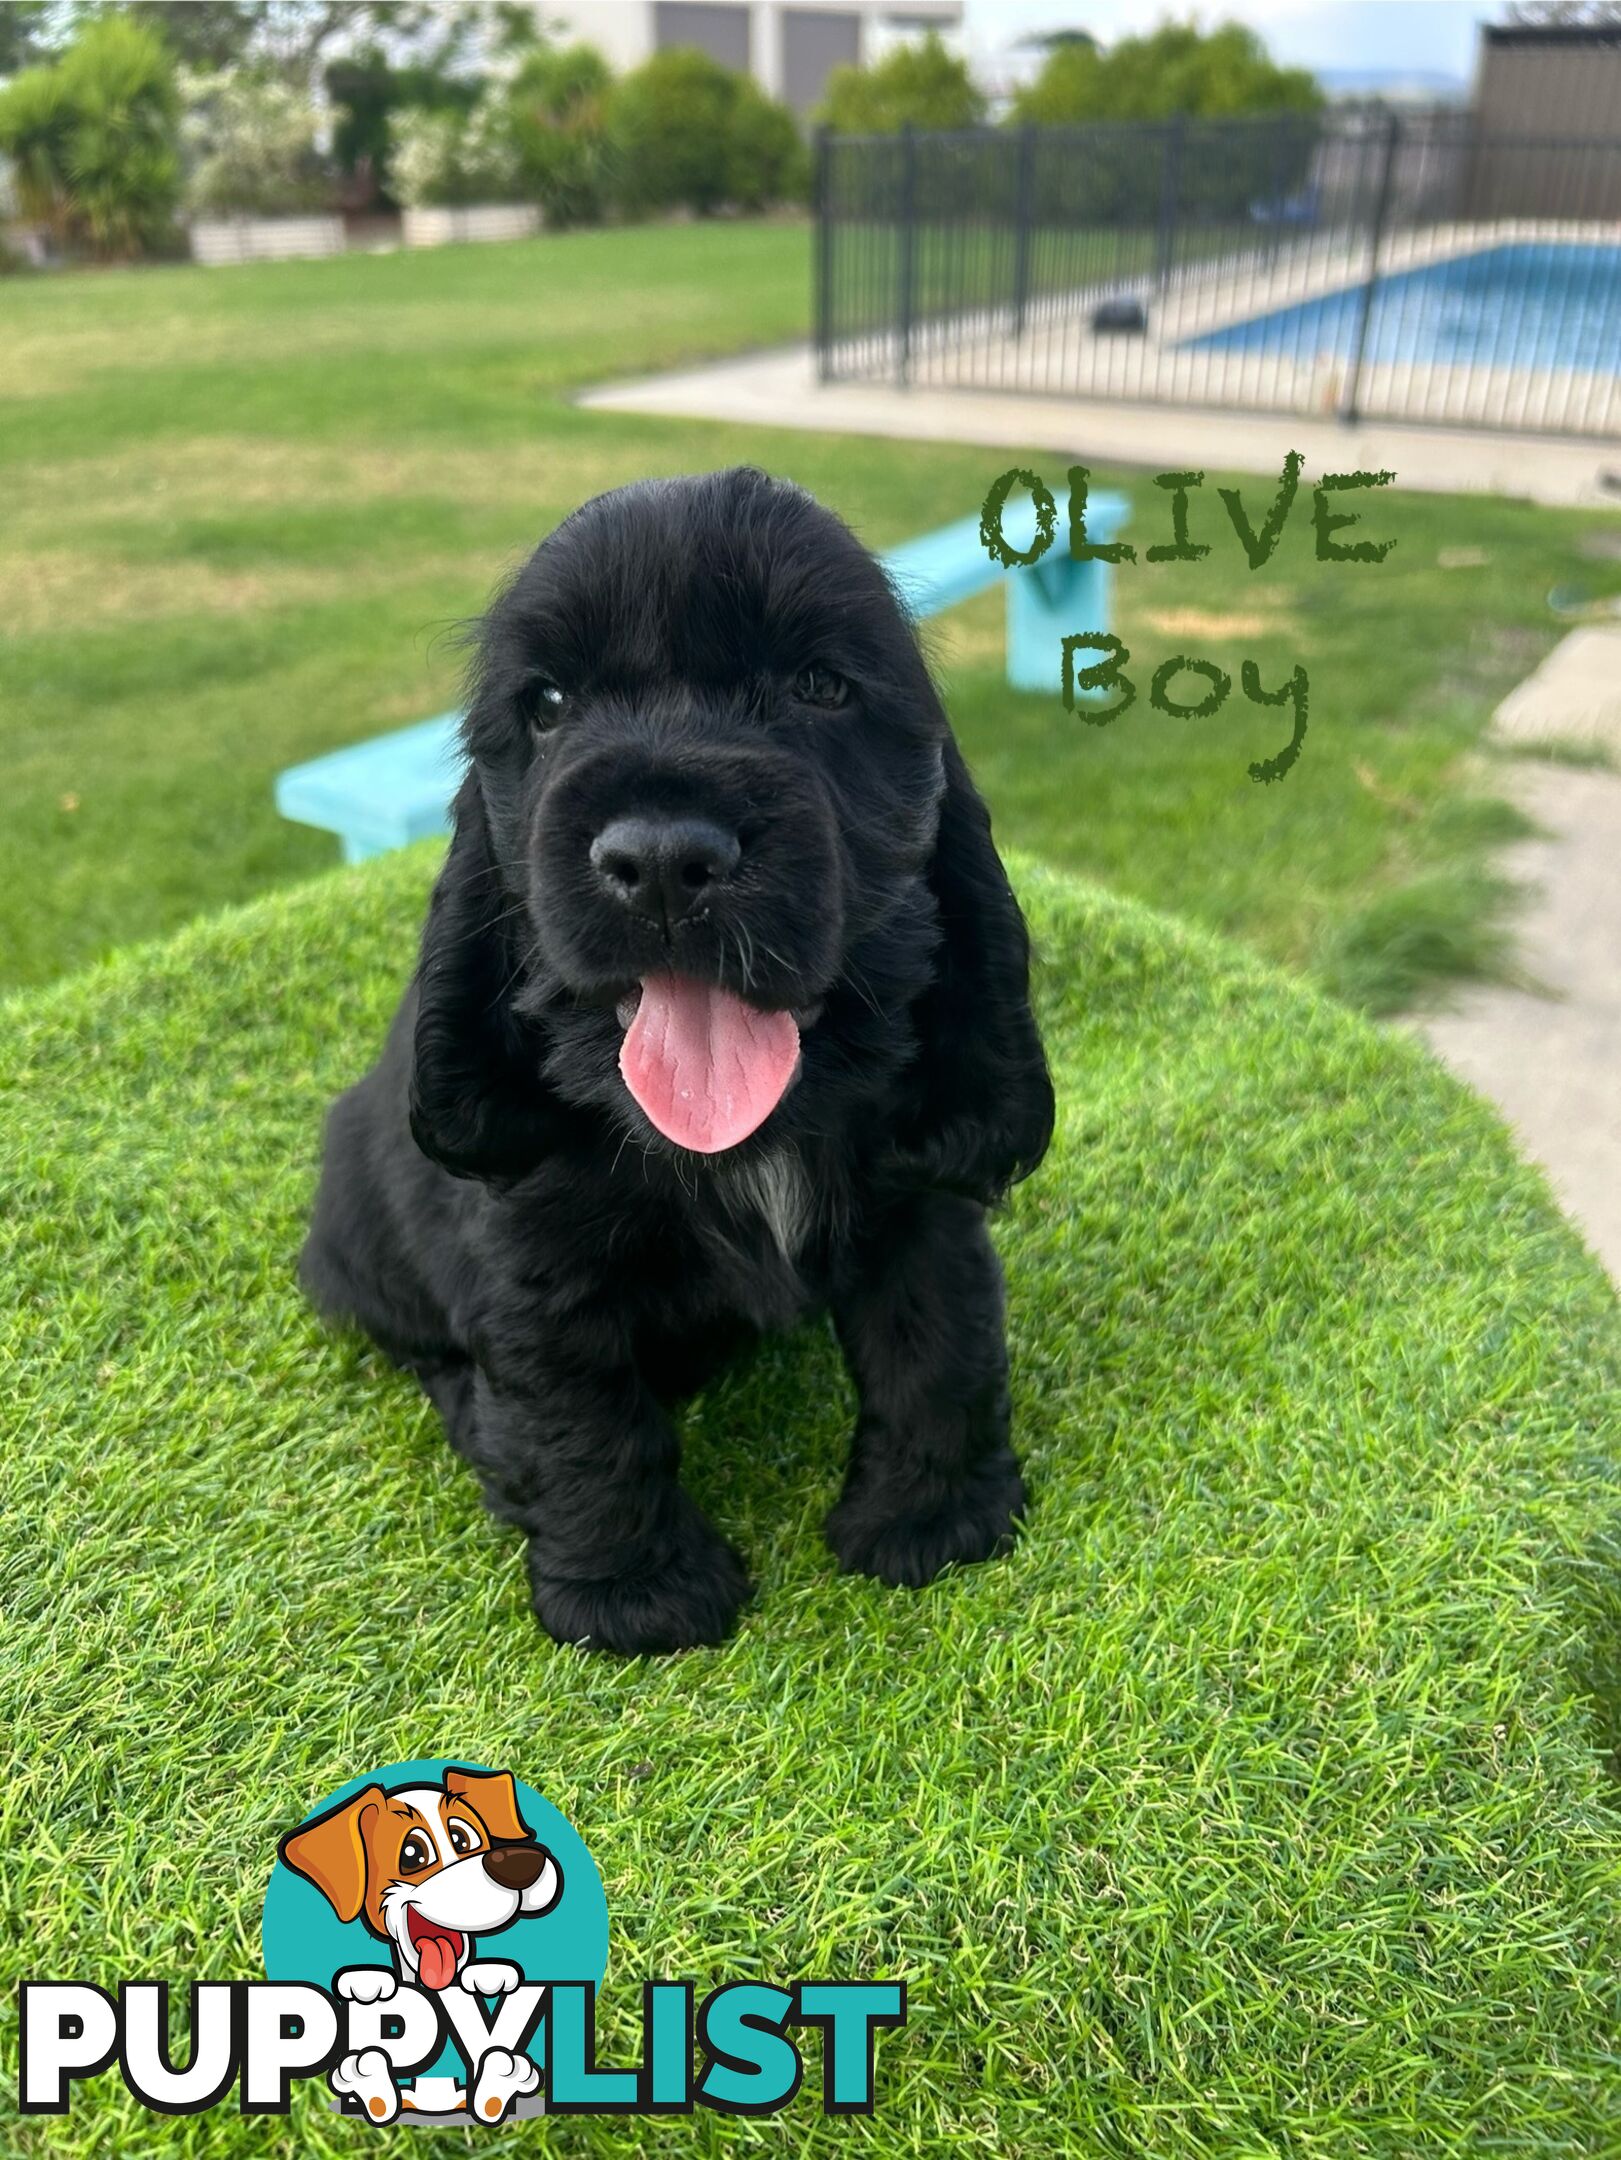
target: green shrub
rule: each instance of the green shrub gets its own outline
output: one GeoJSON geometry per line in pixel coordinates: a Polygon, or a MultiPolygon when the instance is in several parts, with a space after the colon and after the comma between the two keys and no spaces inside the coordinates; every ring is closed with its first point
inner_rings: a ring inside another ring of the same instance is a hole
{"type": "Polygon", "coordinates": [[[594,47],[580,42],[565,48],[541,48],[526,57],[510,87],[509,106],[518,185],[524,196],[542,205],[549,225],[564,226],[600,221],[610,197],[611,165],[605,116],[613,77],[608,63],[594,47]]]}
{"type": "Polygon", "coordinates": [[[787,108],[765,96],[750,79],[742,76],[740,94],[733,108],[727,148],[727,200],[735,207],[753,212],[778,202],[803,201],[809,192],[810,164],[799,129],[787,108]]]}
{"type": "Polygon", "coordinates": [[[1149,34],[1121,39],[1106,52],[1076,41],[1055,47],[1035,80],[1015,94],[1009,119],[1051,126],[1096,121],[1122,122],[1161,119],[1178,114],[1208,118],[1290,111],[1308,113],[1322,108],[1323,94],[1308,70],[1278,68],[1258,36],[1246,26],[1231,21],[1206,34],[1193,23],[1165,22],[1149,34]]]}
{"type": "Polygon", "coordinates": [[[1247,219],[1253,204],[1286,196],[1305,184],[1316,149],[1322,93],[1308,72],[1276,67],[1252,30],[1233,22],[1205,34],[1194,25],[1168,22],[1146,36],[1122,39],[1105,53],[1079,42],[1054,49],[1036,80],[1015,96],[1008,120],[1037,127],[1086,126],[1087,138],[1062,137],[1037,150],[1032,207],[1036,219],[1053,224],[1113,224],[1142,228],[1158,222],[1167,176],[1168,130],[1144,123],[1183,122],[1183,148],[1173,167],[1179,210],[1186,218],[1208,222],[1247,219]]]}
{"type": "Polygon", "coordinates": [[[726,206],[751,209],[803,195],[808,172],[804,146],[788,109],[766,98],[750,78],[724,67],[696,49],[673,47],[659,53],[615,84],[608,105],[608,130],[615,171],[615,190],[622,207],[631,214],[685,207],[703,216],[726,206]]]}
{"type": "Polygon", "coordinates": [[[923,40],[899,45],[875,66],[864,68],[845,66],[833,69],[818,117],[839,133],[893,133],[907,126],[939,130],[963,129],[979,124],[985,117],[985,99],[974,83],[966,61],[950,52],[932,30],[923,40]]]}
{"type": "Polygon", "coordinates": [[[173,64],[160,37],[130,20],[110,15],[89,22],[55,65],[25,71],[0,92],[0,146],[14,165],[16,194],[25,216],[44,227],[64,249],[83,249],[105,260],[126,260],[162,246],[171,234],[182,181],[179,148],[180,99],[173,64]]]}
{"type": "Polygon", "coordinates": [[[401,204],[410,208],[433,206],[452,207],[514,200],[518,192],[517,164],[507,110],[501,102],[487,98],[468,112],[408,108],[391,119],[391,187],[401,204]]]}
{"type": "Polygon", "coordinates": [[[188,207],[203,214],[276,216],[318,209],[330,199],[331,181],[316,144],[317,118],[307,97],[291,84],[270,77],[241,73],[233,75],[198,75],[185,80],[188,105],[184,135],[195,162],[187,188],[188,207]]]}

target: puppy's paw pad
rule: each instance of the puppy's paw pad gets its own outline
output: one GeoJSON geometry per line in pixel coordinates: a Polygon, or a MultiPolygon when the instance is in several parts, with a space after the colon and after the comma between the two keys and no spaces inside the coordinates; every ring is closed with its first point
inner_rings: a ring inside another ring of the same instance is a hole
{"type": "Polygon", "coordinates": [[[464,1967],[459,1977],[459,1983],[464,1991],[482,1996],[504,1995],[511,1992],[520,1985],[522,1978],[519,1968],[509,1962],[497,1961],[474,1962],[464,1967]]]}
{"type": "Polygon", "coordinates": [[[400,2098],[388,2057],[381,2049],[371,2048],[344,2056],[332,2071],[329,2080],[332,2090],[341,2097],[353,2099],[367,2120],[379,2125],[391,2122],[399,2112],[400,2098]]]}
{"type": "Polygon", "coordinates": [[[892,1512],[867,1495],[847,1495],[828,1518],[826,1536],[843,1572],[866,1574],[893,1587],[923,1588],[951,1564],[975,1564],[1011,1550],[1025,1505],[1024,1488],[1012,1456],[980,1470],[963,1490],[942,1505],[892,1512]]]}
{"type": "Polygon", "coordinates": [[[477,2119],[487,2123],[499,2120],[514,2100],[538,2090],[540,2072],[529,2056],[518,2056],[507,2050],[495,2048],[488,2051],[480,2061],[471,2103],[471,2112],[477,2119]]]}
{"type": "Polygon", "coordinates": [[[548,1575],[531,1550],[531,1577],[534,1611],[554,1640],[627,1655],[660,1654],[724,1642],[752,1588],[741,1558],[694,1507],[679,1519],[677,1530],[640,1566],[621,1575],[589,1581],[560,1580],[548,1575]]]}
{"type": "Polygon", "coordinates": [[[361,2003],[373,2003],[390,1999],[397,1991],[398,1982],[395,1974],[383,1968],[364,1967],[346,1970],[337,1975],[335,1984],[337,1993],[344,1999],[361,2003]]]}

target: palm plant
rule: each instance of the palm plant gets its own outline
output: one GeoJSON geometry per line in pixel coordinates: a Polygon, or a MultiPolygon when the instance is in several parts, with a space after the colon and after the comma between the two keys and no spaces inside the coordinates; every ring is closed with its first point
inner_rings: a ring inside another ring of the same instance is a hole
{"type": "Polygon", "coordinates": [[[159,36],[127,18],[110,16],[91,20],[56,65],[26,70],[0,92],[0,146],[13,163],[19,208],[62,248],[83,247],[103,260],[128,260],[159,243],[170,229],[182,182],[178,148],[179,98],[172,62],[159,36]]]}
{"type": "Polygon", "coordinates": [[[10,162],[12,188],[20,214],[28,222],[43,229],[58,245],[66,243],[70,201],[69,146],[72,116],[60,82],[60,70],[41,67],[24,71],[0,92],[0,147],[10,162]]]}

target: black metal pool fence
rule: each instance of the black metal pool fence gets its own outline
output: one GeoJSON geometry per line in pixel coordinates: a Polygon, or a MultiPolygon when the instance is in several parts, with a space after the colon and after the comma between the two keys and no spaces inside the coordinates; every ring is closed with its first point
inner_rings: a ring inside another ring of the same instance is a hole
{"type": "Polygon", "coordinates": [[[1621,135],[1577,139],[1483,131],[1466,112],[1336,111],[1322,115],[819,137],[817,159],[816,343],[823,380],[858,379],[1606,436],[1621,431],[1621,135]]]}

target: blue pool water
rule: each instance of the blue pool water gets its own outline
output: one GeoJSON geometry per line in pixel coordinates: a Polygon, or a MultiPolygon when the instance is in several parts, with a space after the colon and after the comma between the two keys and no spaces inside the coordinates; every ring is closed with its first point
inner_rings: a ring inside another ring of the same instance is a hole
{"type": "MultiPolygon", "coordinates": [[[[1621,244],[1509,244],[1380,278],[1371,309],[1366,356],[1369,363],[1420,362],[1579,369],[1621,374],[1621,244]]],[[[1301,355],[1322,352],[1348,354],[1353,351],[1362,302],[1360,286],[1261,315],[1188,341],[1185,348],[1301,355]]]]}

